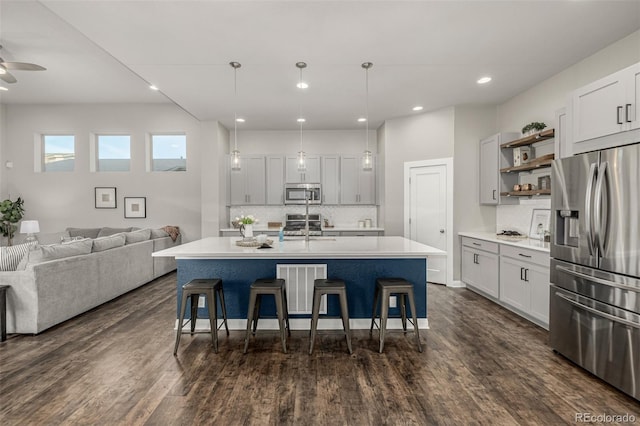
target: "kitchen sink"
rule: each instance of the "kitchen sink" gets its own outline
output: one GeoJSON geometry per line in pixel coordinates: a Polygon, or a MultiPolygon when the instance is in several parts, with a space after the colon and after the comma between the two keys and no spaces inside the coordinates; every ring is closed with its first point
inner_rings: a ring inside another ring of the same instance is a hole
{"type": "MultiPolygon", "coordinates": [[[[308,238],[311,241],[336,241],[336,237],[334,237],[313,236],[308,238]]],[[[305,236],[296,236],[292,237],[284,237],[284,241],[300,241],[305,240],[305,236]]]]}

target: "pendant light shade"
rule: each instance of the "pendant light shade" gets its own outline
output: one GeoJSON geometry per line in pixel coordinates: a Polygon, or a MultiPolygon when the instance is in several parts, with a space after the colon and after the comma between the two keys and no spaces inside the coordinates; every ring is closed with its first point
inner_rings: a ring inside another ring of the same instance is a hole
{"type": "Polygon", "coordinates": [[[241,66],[241,64],[237,62],[230,62],[229,64],[234,70],[234,149],[231,153],[231,169],[236,171],[241,169],[241,162],[240,153],[237,146],[237,125],[238,121],[237,112],[237,107],[238,103],[237,98],[237,71],[241,66]]]}
{"type": "MultiPolygon", "coordinates": [[[[303,125],[305,121],[302,115],[302,103],[300,100],[299,109],[299,117],[297,120],[300,126],[300,150],[297,156],[297,170],[300,172],[306,172],[306,155],[303,149],[303,125]]],[[[299,81],[297,85],[298,89],[304,89],[309,86],[303,81],[303,75],[302,77],[303,70],[308,65],[304,62],[297,62],[296,66],[299,70],[299,81]]]]}
{"type": "Polygon", "coordinates": [[[363,161],[362,166],[363,170],[372,170],[373,166],[373,159],[372,154],[368,147],[369,143],[369,92],[368,71],[374,65],[370,62],[366,62],[361,65],[365,72],[365,94],[366,92],[365,100],[366,98],[365,105],[365,149],[363,157],[363,161]]]}

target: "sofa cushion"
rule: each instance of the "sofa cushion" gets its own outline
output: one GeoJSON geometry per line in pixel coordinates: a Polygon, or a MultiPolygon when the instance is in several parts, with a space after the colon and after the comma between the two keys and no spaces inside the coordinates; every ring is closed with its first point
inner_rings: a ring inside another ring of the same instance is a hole
{"type": "Polygon", "coordinates": [[[101,228],[67,228],[66,230],[70,237],[97,238],[101,228]]]}
{"type": "Polygon", "coordinates": [[[151,239],[155,239],[167,237],[170,235],[164,230],[162,229],[151,229],[151,239]]]}
{"type": "Polygon", "coordinates": [[[38,249],[34,250],[29,253],[29,263],[38,263],[38,262],[64,258],[74,256],[87,254],[91,253],[93,243],[93,239],[88,239],[78,240],[66,243],[47,245],[41,245],[38,249]]]}
{"type": "Polygon", "coordinates": [[[101,228],[97,235],[97,237],[101,237],[110,236],[119,233],[128,232],[132,231],[132,228],[116,228],[104,227],[102,228],[101,228]]]}
{"type": "Polygon", "coordinates": [[[13,246],[0,247],[0,271],[15,271],[23,258],[28,254],[30,247],[36,244],[35,242],[31,243],[26,243],[13,246]]]}
{"type": "Polygon", "coordinates": [[[148,240],[150,239],[151,231],[150,229],[144,229],[130,232],[125,232],[124,234],[126,238],[126,244],[130,244],[148,240]]]}
{"type": "Polygon", "coordinates": [[[92,252],[98,252],[106,250],[117,247],[124,246],[126,239],[124,234],[120,233],[109,236],[104,237],[100,237],[93,240],[92,252]]]}

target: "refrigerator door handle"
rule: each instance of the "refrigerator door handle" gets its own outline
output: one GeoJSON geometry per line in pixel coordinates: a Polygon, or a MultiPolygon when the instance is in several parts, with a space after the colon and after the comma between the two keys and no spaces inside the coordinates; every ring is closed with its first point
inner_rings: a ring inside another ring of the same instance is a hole
{"type": "Polygon", "coordinates": [[[635,323],[607,313],[603,312],[580,303],[558,292],[555,292],[555,296],[559,297],[572,305],[601,317],[608,319],[615,322],[620,323],[633,328],[640,329],[640,324],[635,323]]]}
{"type": "Polygon", "coordinates": [[[603,186],[606,178],[608,162],[603,162],[599,169],[598,178],[596,183],[595,194],[594,219],[595,239],[600,252],[600,256],[603,256],[604,252],[604,244],[605,236],[603,230],[602,218],[603,186]]]}
{"type": "Polygon", "coordinates": [[[593,190],[594,182],[596,178],[596,170],[597,164],[593,162],[590,166],[588,182],[587,183],[585,203],[585,211],[586,233],[587,241],[589,249],[589,253],[592,257],[594,253],[594,245],[592,220],[592,194],[593,190]]]}
{"type": "Polygon", "coordinates": [[[636,287],[623,284],[601,278],[596,277],[576,271],[566,267],[560,265],[556,265],[556,270],[572,275],[576,277],[585,279],[595,283],[602,284],[607,286],[614,287],[635,292],[640,294],[640,287],[636,287]]]}

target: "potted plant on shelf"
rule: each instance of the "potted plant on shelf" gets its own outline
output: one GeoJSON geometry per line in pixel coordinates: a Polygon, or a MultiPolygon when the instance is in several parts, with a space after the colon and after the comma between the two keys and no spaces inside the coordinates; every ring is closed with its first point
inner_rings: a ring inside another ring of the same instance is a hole
{"type": "Polygon", "coordinates": [[[540,132],[546,127],[547,127],[545,123],[543,122],[533,122],[526,125],[522,128],[522,132],[523,136],[529,136],[536,133],[540,132]]]}
{"type": "Polygon", "coordinates": [[[16,201],[12,201],[8,198],[0,203],[0,226],[0,231],[2,232],[2,236],[7,237],[8,241],[8,246],[12,246],[12,240],[18,228],[15,224],[21,220],[24,214],[24,210],[23,205],[24,201],[19,196],[16,201]]]}

